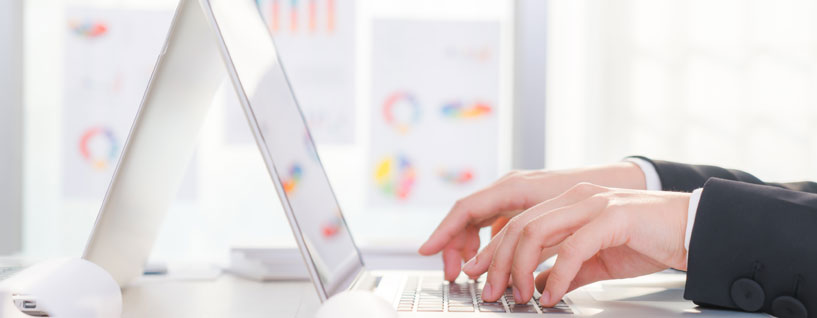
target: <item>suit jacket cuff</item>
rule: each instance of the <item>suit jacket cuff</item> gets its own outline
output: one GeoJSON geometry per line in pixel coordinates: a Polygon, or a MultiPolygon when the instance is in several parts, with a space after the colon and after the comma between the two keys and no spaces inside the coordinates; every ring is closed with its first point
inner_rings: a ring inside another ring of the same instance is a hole
{"type": "Polygon", "coordinates": [[[689,251],[689,247],[690,243],[693,226],[696,218],[698,206],[702,193],[703,188],[700,188],[693,191],[690,197],[689,201],[686,227],[684,245],[686,250],[689,251]]]}
{"type": "Polygon", "coordinates": [[[662,191],[662,186],[660,177],[655,167],[652,162],[646,160],[642,157],[628,157],[624,159],[637,165],[641,170],[645,176],[645,180],[646,190],[655,191],[662,191]]]}
{"type": "Polygon", "coordinates": [[[715,178],[711,178],[704,185],[698,206],[689,244],[687,275],[684,297],[700,305],[708,305],[750,311],[761,311],[774,314],[772,303],[784,296],[792,297],[803,303],[810,313],[817,312],[817,269],[817,232],[813,229],[817,221],[817,195],[773,187],[715,178]],[[759,290],[747,291],[748,286],[759,290]]]}

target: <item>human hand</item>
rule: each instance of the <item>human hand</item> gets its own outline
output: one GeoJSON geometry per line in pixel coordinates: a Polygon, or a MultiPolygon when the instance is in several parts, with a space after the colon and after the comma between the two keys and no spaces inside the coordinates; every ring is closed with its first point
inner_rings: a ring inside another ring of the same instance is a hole
{"type": "Polygon", "coordinates": [[[573,170],[553,171],[518,171],[512,172],[501,178],[488,187],[458,201],[419,250],[421,255],[432,255],[442,251],[444,263],[445,280],[453,280],[459,275],[462,262],[476,256],[480,246],[479,232],[480,228],[491,225],[498,217],[512,217],[539,203],[554,198],[579,182],[590,182],[620,188],[645,189],[643,172],[634,164],[629,162],[620,162],[614,164],[573,170]]]}
{"type": "Polygon", "coordinates": [[[689,193],[615,189],[584,183],[576,186],[555,198],[541,203],[514,217],[503,229],[477,256],[466,264],[463,270],[467,275],[476,276],[488,272],[482,295],[485,301],[497,301],[508,285],[509,279],[513,279],[513,292],[516,303],[525,303],[532,297],[534,285],[533,272],[539,263],[552,256],[558,255],[555,265],[537,276],[535,280],[536,288],[542,292],[540,303],[544,306],[553,306],[568,292],[581,286],[601,280],[634,277],[672,268],[686,270],[686,250],[684,245],[689,193]]]}

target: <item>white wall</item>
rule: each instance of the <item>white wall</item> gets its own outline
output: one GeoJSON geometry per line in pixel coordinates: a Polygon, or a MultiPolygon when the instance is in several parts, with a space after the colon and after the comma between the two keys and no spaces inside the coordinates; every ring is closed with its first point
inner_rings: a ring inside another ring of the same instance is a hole
{"type": "MultiPolygon", "coordinates": [[[[66,201],[62,194],[61,151],[62,99],[64,95],[65,9],[78,6],[120,9],[172,10],[176,0],[25,0],[26,10],[25,32],[26,58],[26,142],[25,201],[26,208],[25,251],[36,256],[75,254],[83,247],[102,198],[66,201]]],[[[232,112],[242,119],[239,109],[216,108],[202,132],[203,141],[197,153],[198,202],[175,202],[153,251],[157,260],[180,260],[191,261],[224,258],[229,247],[239,245],[295,245],[290,230],[256,147],[252,142],[223,148],[224,118],[232,112]]],[[[366,168],[369,117],[358,117],[358,141],[351,145],[319,145],[319,150],[330,178],[337,192],[346,216],[360,245],[389,244],[407,244],[414,248],[433,228],[448,206],[426,211],[420,216],[399,211],[392,214],[366,214],[364,186],[369,179],[366,168]],[[398,233],[384,224],[400,224],[398,233]]],[[[500,0],[455,0],[442,2],[433,0],[358,0],[358,17],[357,95],[359,116],[368,116],[371,101],[369,92],[372,18],[421,18],[465,20],[500,20],[506,33],[514,29],[504,25],[512,24],[513,3],[500,0]]],[[[500,94],[503,105],[510,105],[511,86],[512,66],[513,36],[503,33],[500,94]]],[[[510,166],[510,142],[504,142],[500,151],[503,170],[510,166]]],[[[502,134],[510,135],[509,115],[502,115],[502,134]]],[[[247,128],[245,140],[253,140],[247,128]]],[[[503,135],[500,140],[510,140],[503,135]]]]}
{"type": "Polygon", "coordinates": [[[0,3],[0,150],[0,196],[0,254],[4,254],[19,251],[21,246],[21,231],[22,199],[21,195],[22,179],[21,175],[22,165],[22,54],[22,0],[5,0],[0,3]]]}
{"type": "Polygon", "coordinates": [[[817,176],[817,57],[817,2],[796,0],[619,0],[550,1],[549,22],[547,164],[554,168],[620,160],[624,156],[637,154],[683,162],[712,164],[741,169],[768,181],[816,180],[817,176]]]}

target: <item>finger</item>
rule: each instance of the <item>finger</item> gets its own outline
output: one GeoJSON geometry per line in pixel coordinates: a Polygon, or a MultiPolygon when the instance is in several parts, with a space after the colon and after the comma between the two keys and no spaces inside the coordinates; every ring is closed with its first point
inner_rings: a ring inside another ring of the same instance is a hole
{"type": "MultiPolygon", "coordinates": [[[[566,293],[568,293],[578,288],[598,281],[607,280],[612,278],[603,262],[599,256],[594,256],[589,260],[582,264],[582,266],[571,283],[566,293]]],[[[551,270],[550,268],[538,274],[535,279],[535,289],[541,293],[544,289],[551,270]]]]}
{"type": "MultiPolygon", "coordinates": [[[[475,247],[471,246],[467,247],[462,250],[461,251],[462,260],[469,260],[475,257],[478,251],[478,245],[475,247]]],[[[479,244],[479,241],[476,241],[477,244],[479,244]]]]}
{"type": "Polygon", "coordinates": [[[492,237],[496,236],[499,232],[510,220],[509,218],[505,217],[499,217],[498,219],[491,224],[491,237],[492,237]]]}
{"type": "Polygon", "coordinates": [[[463,271],[471,277],[477,277],[486,271],[490,263],[492,256],[484,256],[490,253],[494,253],[496,246],[500,244],[505,234],[505,229],[503,228],[500,232],[491,239],[488,244],[464,265],[463,271]]]}
{"type": "Polygon", "coordinates": [[[539,273],[535,278],[535,286],[537,291],[541,294],[544,290],[547,279],[552,269],[550,268],[549,268],[539,273]]]}
{"type": "Polygon", "coordinates": [[[589,184],[578,184],[569,190],[558,196],[550,200],[540,203],[516,216],[509,222],[473,260],[466,265],[465,272],[472,276],[477,276],[487,271],[497,250],[507,250],[511,253],[508,255],[509,259],[512,253],[518,239],[518,234],[527,223],[534,218],[558,208],[576,203],[588,197],[606,190],[606,188],[589,184]],[[507,234],[511,235],[508,240],[500,239],[507,234]]]}
{"type": "MultiPolygon", "coordinates": [[[[474,227],[470,227],[467,231],[469,232],[464,247],[461,251],[462,260],[469,260],[473,259],[476,255],[478,251],[480,246],[479,229],[474,227]]],[[[471,278],[475,278],[479,276],[471,276],[471,278]]]]}
{"type": "Polygon", "coordinates": [[[455,280],[459,274],[461,268],[462,258],[458,249],[454,248],[444,248],[442,255],[444,263],[444,276],[446,280],[451,281],[455,280]]]}
{"type": "Polygon", "coordinates": [[[541,264],[553,257],[557,254],[559,246],[559,244],[550,247],[544,248],[540,254],[538,263],[536,264],[541,264]]]}
{"type": "Polygon", "coordinates": [[[544,249],[550,248],[560,243],[581,227],[591,221],[604,207],[603,201],[592,198],[558,209],[534,219],[529,222],[518,236],[518,241],[515,246],[509,246],[508,250],[502,250],[505,246],[500,249],[494,262],[502,263],[504,268],[510,267],[510,273],[513,277],[519,298],[515,300],[519,303],[527,302],[532,296],[534,287],[532,274],[540,262],[540,258],[544,249]]]}
{"type": "Polygon", "coordinates": [[[601,250],[614,246],[623,245],[626,241],[628,236],[622,230],[624,228],[622,219],[613,214],[608,213],[601,216],[580,229],[564,241],[558,253],[558,257],[547,279],[545,290],[540,301],[543,306],[553,307],[564,295],[568,290],[579,272],[582,265],[601,250]]]}
{"type": "Polygon", "coordinates": [[[528,205],[527,189],[518,187],[518,183],[506,181],[498,183],[458,201],[449,213],[441,222],[428,239],[420,248],[418,252],[423,255],[432,255],[440,251],[455,235],[464,230],[467,225],[481,223],[489,219],[493,219],[503,212],[526,209],[528,205]]]}

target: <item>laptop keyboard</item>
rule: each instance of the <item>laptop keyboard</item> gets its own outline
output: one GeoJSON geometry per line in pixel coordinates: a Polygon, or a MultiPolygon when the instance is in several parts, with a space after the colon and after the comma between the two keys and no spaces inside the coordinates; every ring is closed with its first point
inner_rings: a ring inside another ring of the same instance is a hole
{"type": "Polygon", "coordinates": [[[448,282],[439,277],[420,277],[414,276],[408,278],[397,306],[398,312],[489,312],[493,313],[572,314],[571,308],[562,300],[553,308],[538,306],[538,292],[528,303],[522,304],[515,303],[511,289],[507,288],[504,294],[497,302],[483,302],[481,294],[485,279],[473,280],[458,279],[454,282],[448,282]]]}

